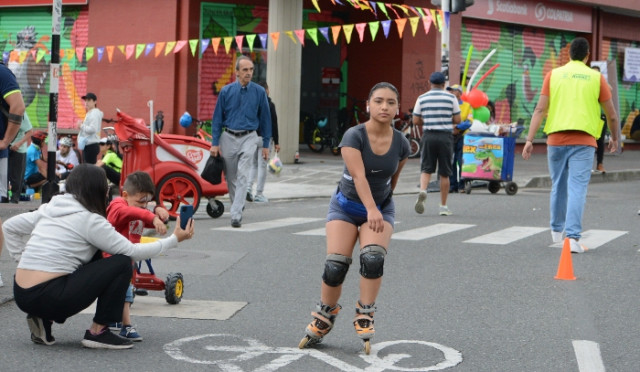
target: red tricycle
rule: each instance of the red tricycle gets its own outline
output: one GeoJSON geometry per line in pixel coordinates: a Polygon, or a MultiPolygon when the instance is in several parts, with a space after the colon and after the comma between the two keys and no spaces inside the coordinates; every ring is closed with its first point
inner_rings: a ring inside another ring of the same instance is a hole
{"type": "Polygon", "coordinates": [[[172,218],[178,217],[180,205],[192,205],[194,212],[198,209],[202,197],[208,198],[207,214],[213,218],[219,218],[224,212],[224,203],[214,198],[228,193],[226,181],[224,177],[221,183],[216,185],[209,183],[200,177],[210,155],[211,143],[189,136],[166,134],[158,134],[146,126],[142,119],[135,118],[118,111],[115,129],[123,156],[120,187],[124,184],[127,175],[135,171],[144,171],[150,175],[156,186],[156,202],[167,210],[172,218]]]}

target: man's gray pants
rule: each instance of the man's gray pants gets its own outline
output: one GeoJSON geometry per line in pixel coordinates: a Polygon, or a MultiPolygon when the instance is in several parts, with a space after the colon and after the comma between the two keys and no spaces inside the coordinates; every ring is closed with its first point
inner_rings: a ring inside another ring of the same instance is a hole
{"type": "Polygon", "coordinates": [[[223,132],[219,142],[221,154],[224,161],[224,169],[231,205],[230,212],[232,220],[241,220],[245,202],[245,198],[249,181],[249,177],[253,164],[253,160],[257,147],[257,134],[254,130],[252,133],[239,137],[223,132]]]}

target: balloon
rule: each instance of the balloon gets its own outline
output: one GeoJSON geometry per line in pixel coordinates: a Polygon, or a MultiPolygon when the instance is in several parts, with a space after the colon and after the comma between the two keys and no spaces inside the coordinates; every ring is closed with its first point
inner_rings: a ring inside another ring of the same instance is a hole
{"type": "Polygon", "coordinates": [[[472,89],[471,91],[467,93],[467,102],[475,109],[484,106],[488,103],[488,96],[482,91],[478,89],[472,89]]]}
{"type": "Polygon", "coordinates": [[[179,121],[180,125],[185,128],[187,128],[191,125],[192,121],[192,119],[191,115],[187,112],[185,112],[181,117],[179,121]]]}
{"type": "Polygon", "coordinates": [[[466,91],[465,93],[464,91],[461,95],[460,99],[465,102],[468,102],[468,99],[466,91]]]}
{"type": "Polygon", "coordinates": [[[473,116],[475,120],[478,120],[483,123],[487,123],[487,122],[490,118],[490,113],[489,109],[485,106],[480,106],[482,107],[475,108],[473,111],[473,116]]]}

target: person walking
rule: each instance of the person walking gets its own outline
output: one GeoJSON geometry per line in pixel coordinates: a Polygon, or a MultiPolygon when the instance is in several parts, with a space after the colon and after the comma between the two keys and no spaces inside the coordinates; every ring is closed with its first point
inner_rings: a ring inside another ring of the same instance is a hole
{"type": "Polygon", "coordinates": [[[100,139],[99,135],[102,127],[103,112],[97,108],[97,96],[93,93],[88,93],[81,97],[85,102],[86,115],[84,120],[79,127],[80,131],[78,135],[79,148],[84,152],[82,156],[85,163],[96,164],[100,150],[99,143],[100,139]]]}
{"type": "Polygon", "coordinates": [[[357,335],[364,341],[366,354],[370,352],[370,340],[374,335],[374,321],[375,303],[382,281],[384,263],[394,226],[395,210],[392,194],[410,152],[409,143],[403,133],[393,128],[392,119],[398,114],[399,96],[397,89],[389,83],[380,82],[371,89],[367,102],[367,111],[370,115],[369,120],[346,131],[339,146],[345,164],[343,174],[329,204],[326,227],[327,256],[322,277],[320,302],[317,306],[317,311],[312,313],[313,319],[306,329],[306,334],[298,346],[302,348],[318,343],[332,329],[335,319],[342,307],[338,303],[342,290],[342,284],[348,271],[356,241],[360,246],[360,294],[355,306],[354,326],[357,335]]]}
{"type": "Polygon", "coordinates": [[[12,194],[10,198],[10,202],[15,204],[19,203],[24,183],[24,177],[26,165],[26,154],[28,146],[28,141],[32,134],[32,125],[26,112],[25,113],[20,128],[15,138],[10,147],[8,162],[8,180],[11,186],[12,194]]]}
{"type": "MultiPolygon", "coordinates": [[[[449,193],[465,192],[464,181],[461,174],[462,172],[463,145],[464,145],[464,134],[466,130],[459,129],[458,127],[454,127],[453,132],[453,139],[454,147],[452,169],[452,173],[450,177],[449,193]]],[[[463,122],[472,118],[472,108],[470,104],[462,100],[462,87],[457,84],[447,87],[447,91],[451,92],[457,98],[461,113],[461,121],[463,122]]]]}
{"type": "Polygon", "coordinates": [[[250,58],[243,55],[236,60],[236,81],[225,86],[221,90],[216,103],[212,120],[212,145],[209,153],[215,157],[221,154],[224,162],[225,175],[231,203],[231,226],[235,228],[241,227],[242,217],[252,164],[257,147],[257,129],[262,134],[262,158],[266,160],[269,155],[269,146],[271,139],[271,123],[269,107],[266,92],[261,86],[251,81],[254,70],[254,65],[250,58]]]}
{"type": "Polygon", "coordinates": [[[600,109],[604,110],[610,132],[609,151],[616,152],[618,141],[617,133],[618,120],[612,100],[611,90],[603,76],[590,68],[585,64],[589,58],[589,43],[585,38],[577,37],[570,44],[570,61],[563,66],[554,69],[545,76],[541,93],[532,117],[522,154],[525,160],[530,159],[533,148],[532,141],[544,118],[547,118],[544,131],[547,136],[547,157],[552,186],[550,197],[550,220],[551,234],[553,242],[561,242],[564,234],[570,241],[571,252],[583,253],[587,248],[579,244],[582,230],[582,220],[597,138],[601,132],[600,109]]]}
{"type": "MultiPolygon", "coordinates": [[[[604,159],[604,154],[606,145],[605,144],[606,131],[607,127],[606,116],[601,110],[600,114],[600,118],[603,122],[602,131],[599,137],[596,141],[597,142],[596,155],[596,171],[603,173],[606,173],[603,163],[604,159]]],[[[600,72],[599,66],[592,66],[593,70],[600,72]]],[[[609,86],[610,90],[611,88],[610,84],[609,86]]]]}
{"type": "Polygon", "coordinates": [[[432,175],[437,169],[440,180],[440,200],[439,215],[447,216],[452,214],[447,205],[447,201],[450,185],[450,177],[452,173],[453,138],[454,127],[461,122],[461,111],[456,97],[444,89],[446,79],[442,72],[433,72],[430,77],[431,90],[419,96],[414,106],[413,121],[414,125],[422,125],[423,131],[421,142],[421,163],[420,190],[414,208],[418,214],[424,213],[427,196],[427,189],[432,175]]]}
{"type": "Polygon", "coordinates": [[[5,203],[9,202],[8,195],[8,165],[9,147],[18,133],[22,123],[25,110],[25,106],[21,92],[15,76],[11,70],[0,60],[0,202],[5,203]]]}

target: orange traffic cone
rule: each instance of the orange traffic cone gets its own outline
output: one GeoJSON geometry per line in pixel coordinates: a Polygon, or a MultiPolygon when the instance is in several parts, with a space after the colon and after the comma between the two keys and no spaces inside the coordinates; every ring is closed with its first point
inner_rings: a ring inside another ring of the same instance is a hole
{"type": "Polygon", "coordinates": [[[576,280],[573,271],[571,253],[569,238],[565,238],[559,262],[558,270],[556,275],[554,278],[558,280],[576,280]]]}

